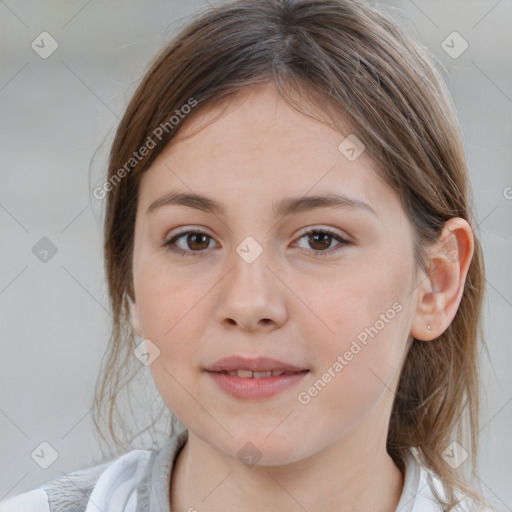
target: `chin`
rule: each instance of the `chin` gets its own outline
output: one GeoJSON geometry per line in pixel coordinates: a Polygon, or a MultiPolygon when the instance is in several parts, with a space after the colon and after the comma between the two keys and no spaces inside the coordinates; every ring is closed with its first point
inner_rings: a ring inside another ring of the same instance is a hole
{"type": "Polygon", "coordinates": [[[275,432],[268,436],[269,429],[265,429],[264,433],[256,434],[253,429],[250,434],[234,436],[234,438],[228,442],[228,446],[218,447],[228,456],[239,460],[249,467],[258,466],[265,466],[272,467],[290,464],[298,461],[307,456],[305,452],[305,446],[300,438],[295,439],[285,435],[280,437],[275,432]]]}

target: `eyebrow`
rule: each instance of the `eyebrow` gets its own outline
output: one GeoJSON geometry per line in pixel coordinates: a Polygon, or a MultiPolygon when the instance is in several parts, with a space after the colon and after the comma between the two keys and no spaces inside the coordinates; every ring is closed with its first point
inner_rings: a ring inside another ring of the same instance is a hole
{"type": "MultiPolygon", "coordinates": [[[[367,203],[359,199],[347,196],[343,194],[328,193],[321,195],[299,196],[282,199],[273,203],[273,210],[277,217],[280,218],[303,212],[321,208],[332,207],[363,211],[378,218],[374,209],[367,203]]],[[[225,210],[222,204],[208,197],[194,193],[171,192],[163,196],[151,203],[147,209],[146,214],[147,215],[162,207],[172,205],[179,205],[197,209],[209,213],[216,215],[225,215],[225,210]]]]}

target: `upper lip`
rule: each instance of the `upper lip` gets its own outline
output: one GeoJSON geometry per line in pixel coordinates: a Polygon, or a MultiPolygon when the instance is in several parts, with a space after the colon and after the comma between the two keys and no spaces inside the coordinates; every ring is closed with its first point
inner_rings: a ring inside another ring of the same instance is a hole
{"type": "Polygon", "coordinates": [[[235,355],[217,360],[216,362],[206,368],[207,371],[216,372],[240,370],[250,370],[254,372],[276,371],[293,372],[297,372],[307,370],[272,358],[263,357],[251,358],[247,358],[235,355]]]}

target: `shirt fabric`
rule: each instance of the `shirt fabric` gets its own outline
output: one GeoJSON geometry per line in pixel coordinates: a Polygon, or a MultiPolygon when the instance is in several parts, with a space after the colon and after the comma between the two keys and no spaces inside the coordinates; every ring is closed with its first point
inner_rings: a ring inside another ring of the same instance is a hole
{"type": "MultiPolygon", "coordinates": [[[[4,501],[0,503],[0,512],[170,512],[169,484],[172,470],[176,457],[189,436],[186,429],[174,435],[162,448],[154,450],[133,450],[110,462],[61,476],[42,485],[37,488],[4,501]]],[[[443,499],[445,495],[440,479],[421,464],[414,451],[410,451],[405,462],[405,474],[403,490],[395,512],[442,512],[443,508],[435,497],[434,488],[443,499]]],[[[460,507],[453,510],[457,512],[469,512],[470,508],[460,507]]]]}

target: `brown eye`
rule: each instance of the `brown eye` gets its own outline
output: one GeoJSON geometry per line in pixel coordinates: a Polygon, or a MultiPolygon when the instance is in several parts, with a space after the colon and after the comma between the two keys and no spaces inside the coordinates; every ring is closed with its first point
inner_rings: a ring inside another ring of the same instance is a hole
{"type": "Polygon", "coordinates": [[[311,230],[301,235],[299,240],[306,240],[307,247],[301,246],[299,243],[299,247],[309,250],[310,253],[312,250],[315,255],[329,255],[337,252],[345,246],[350,245],[350,241],[345,239],[336,233],[326,230],[317,229],[315,230],[311,230]],[[338,243],[333,245],[333,241],[338,243]]]}
{"type": "Polygon", "coordinates": [[[186,256],[200,256],[204,253],[206,249],[210,248],[210,242],[214,239],[201,231],[187,231],[179,234],[166,241],[164,245],[169,251],[186,256]]]}

